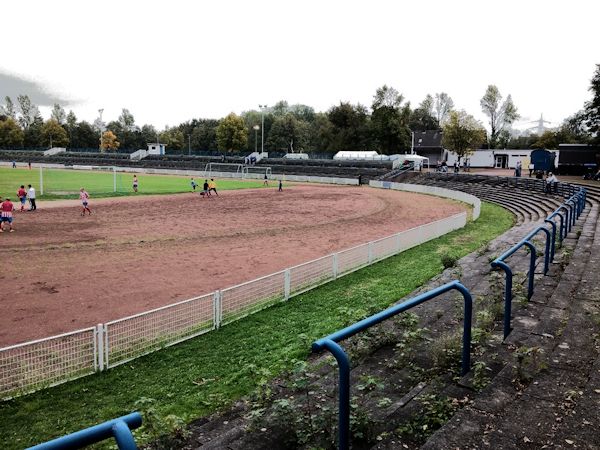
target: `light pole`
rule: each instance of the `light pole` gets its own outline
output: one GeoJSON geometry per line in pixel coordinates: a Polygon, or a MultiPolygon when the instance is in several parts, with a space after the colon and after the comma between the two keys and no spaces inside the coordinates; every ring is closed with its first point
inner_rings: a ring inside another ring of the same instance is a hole
{"type": "Polygon", "coordinates": [[[100,148],[102,151],[103,139],[103,130],[102,119],[103,109],[100,109],[98,110],[99,114],[99,120],[100,138],[100,148]]]}
{"type": "Polygon", "coordinates": [[[188,156],[191,156],[191,134],[189,134],[188,137],[188,156]]]}
{"type": "Polygon", "coordinates": [[[257,132],[260,127],[259,125],[254,125],[253,128],[255,131],[255,152],[257,152],[257,132]]]}
{"type": "Polygon", "coordinates": [[[267,105],[259,105],[259,107],[261,110],[262,121],[261,134],[261,153],[264,153],[264,109],[268,108],[267,107],[267,105]]]}

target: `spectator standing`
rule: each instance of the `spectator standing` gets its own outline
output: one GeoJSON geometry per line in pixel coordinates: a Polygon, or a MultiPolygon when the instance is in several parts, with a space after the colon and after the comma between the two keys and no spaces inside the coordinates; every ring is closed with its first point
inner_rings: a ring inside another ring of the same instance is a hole
{"type": "Polygon", "coordinates": [[[15,169],[16,167],[16,162],[14,159],[12,162],[12,168],[15,169]]]}
{"type": "Polygon", "coordinates": [[[197,184],[194,179],[193,176],[190,181],[191,186],[193,191],[195,192],[197,185],[197,184]]]}
{"type": "Polygon", "coordinates": [[[556,176],[551,172],[549,172],[548,176],[546,179],[546,192],[548,193],[557,192],[557,188],[558,180],[556,176]]]}
{"type": "Polygon", "coordinates": [[[529,163],[528,167],[529,173],[529,175],[530,179],[533,173],[534,169],[534,167],[535,167],[533,163],[529,163]]]}
{"type": "Polygon", "coordinates": [[[0,208],[1,212],[0,219],[0,232],[4,232],[3,227],[3,223],[8,223],[9,229],[9,233],[14,231],[12,227],[14,206],[8,197],[1,203],[0,208]]]}
{"type": "Polygon", "coordinates": [[[36,204],[36,192],[34,187],[30,184],[28,186],[27,198],[28,197],[30,205],[30,207],[29,211],[34,211],[37,209],[36,204]]]}

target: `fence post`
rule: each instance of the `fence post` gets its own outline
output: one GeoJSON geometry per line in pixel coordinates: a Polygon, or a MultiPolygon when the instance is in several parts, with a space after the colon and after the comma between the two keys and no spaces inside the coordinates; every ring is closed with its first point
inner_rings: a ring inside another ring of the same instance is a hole
{"type": "Polygon", "coordinates": [[[108,327],[106,324],[102,324],[103,335],[104,353],[104,366],[107,370],[110,366],[109,365],[109,344],[108,327]]]}
{"type": "Polygon", "coordinates": [[[221,308],[221,290],[216,290],[213,295],[213,329],[218,329],[220,326],[222,317],[221,316],[222,313],[221,308]]]}
{"type": "Polygon", "coordinates": [[[334,280],[337,279],[338,273],[338,253],[334,253],[333,255],[332,262],[332,268],[333,278],[334,280]]]}
{"type": "Polygon", "coordinates": [[[290,269],[286,269],[284,273],[284,300],[288,300],[290,296],[291,284],[291,276],[290,269]]]}
{"type": "Polygon", "coordinates": [[[96,337],[96,353],[97,371],[104,371],[104,341],[103,324],[97,324],[95,333],[96,337]]]}

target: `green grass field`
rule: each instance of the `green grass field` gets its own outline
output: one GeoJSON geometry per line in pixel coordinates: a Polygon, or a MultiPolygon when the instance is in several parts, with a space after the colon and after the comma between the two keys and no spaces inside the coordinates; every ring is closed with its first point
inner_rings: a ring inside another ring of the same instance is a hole
{"type": "MultiPolygon", "coordinates": [[[[158,427],[165,432],[164,424],[180,418],[184,422],[215,412],[254,390],[266,379],[270,379],[293,366],[295,361],[307,359],[311,342],[347,325],[348,317],[357,318],[382,310],[423,284],[443,270],[442,256],[459,258],[483,246],[513,225],[513,215],[498,206],[483,202],[481,217],[477,222],[470,222],[466,227],[392,257],[226,326],[220,329],[122,365],[113,369],[16,399],[0,403],[0,449],[20,449],[151,405],[155,413],[144,418],[144,426],[135,432],[139,444],[152,439],[152,428],[158,427]]],[[[101,448],[109,448],[114,441],[105,441],[101,448]]]]}
{"type": "MultiPolygon", "coordinates": [[[[114,189],[114,176],[112,171],[99,171],[48,169],[44,168],[42,174],[44,194],[40,196],[40,168],[30,169],[0,167],[0,196],[16,200],[16,192],[21,184],[26,187],[30,183],[36,190],[38,199],[48,200],[78,198],[79,189],[84,186],[92,198],[133,195],[183,193],[191,191],[190,177],[184,176],[146,174],[137,174],[139,182],[139,192],[135,194],[132,189],[133,173],[116,172],[116,193],[114,189]]],[[[263,187],[263,183],[259,180],[246,181],[230,179],[217,179],[217,190],[226,190],[263,187]]],[[[201,185],[205,179],[196,176],[195,181],[201,185]]]]}

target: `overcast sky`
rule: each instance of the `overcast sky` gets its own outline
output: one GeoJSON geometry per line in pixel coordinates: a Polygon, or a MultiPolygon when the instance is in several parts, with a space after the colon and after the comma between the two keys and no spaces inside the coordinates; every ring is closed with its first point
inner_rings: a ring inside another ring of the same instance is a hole
{"type": "MultiPolygon", "coordinates": [[[[160,128],[194,118],[214,118],[258,108],[258,104],[272,105],[280,100],[305,104],[323,112],[342,101],[370,106],[376,89],[384,84],[398,89],[415,108],[427,93],[447,92],[458,107],[485,121],[479,102],[489,84],[495,84],[504,96],[511,94],[521,116],[533,121],[541,115],[555,124],[582,108],[584,102],[590,98],[589,87],[596,63],[600,63],[599,0],[544,1],[532,0],[379,1],[285,0],[127,1],[37,1],[4,1],[1,8],[4,43],[0,48],[0,96],[28,93],[42,105],[58,100],[68,109],[73,109],[79,118],[92,122],[102,107],[105,121],[116,120],[122,108],[129,108],[138,124],[150,123],[160,128]]],[[[50,108],[41,108],[47,118],[50,108]]]]}

